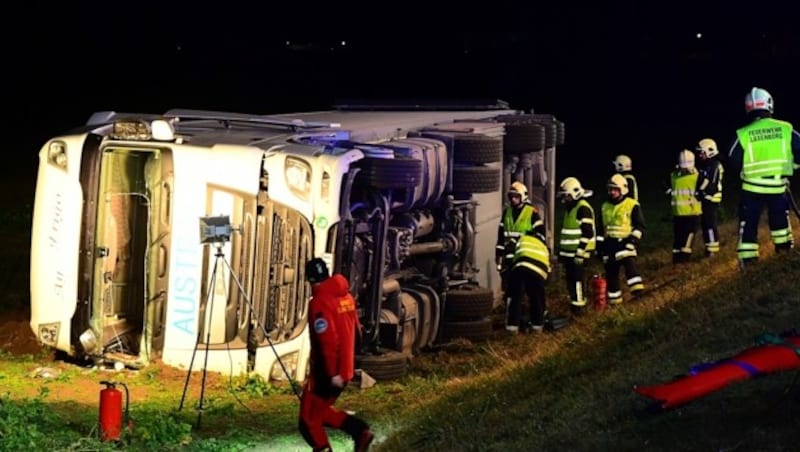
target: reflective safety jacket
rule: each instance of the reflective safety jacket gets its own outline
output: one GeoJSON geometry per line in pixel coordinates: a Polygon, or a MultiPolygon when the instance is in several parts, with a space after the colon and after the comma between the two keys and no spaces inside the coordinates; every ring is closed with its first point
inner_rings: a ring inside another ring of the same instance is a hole
{"type": "Polygon", "coordinates": [[[638,202],[631,198],[626,197],[618,203],[605,202],[602,206],[602,219],[605,230],[603,236],[609,238],[623,239],[630,236],[634,233],[634,229],[632,221],[632,216],[634,208],[638,207],[638,202]]]}
{"type": "Polygon", "coordinates": [[[596,236],[594,212],[590,204],[584,198],[567,205],[565,212],[559,240],[559,256],[571,258],[577,257],[586,258],[590,257],[591,252],[596,249],[596,236]]]}
{"type": "Polygon", "coordinates": [[[511,246],[507,251],[506,245],[510,243],[515,243],[523,235],[530,232],[536,232],[544,235],[545,231],[544,224],[536,208],[529,204],[524,204],[519,208],[515,208],[511,206],[507,206],[504,211],[502,221],[499,226],[496,250],[496,256],[511,258],[514,250],[511,246]]]}
{"type": "Polygon", "coordinates": [[[780,194],[785,192],[784,178],[792,175],[794,159],[791,142],[793,127],[787,122],[767,117],[758,119],[747,125],[737,130],[737,136],[743,150],[741,176],[743,190],[755,193],[770,194],[780,194]]]}
{"type": "Polygon", "coordinates": [[[520,237],[515,250],[512,268],[523,267],[527,268],[537,273],[546,279],[550,271],[549,251],[545,243],[537,236],[527,234],[520,237]]]}
{"type": "Polygon", "coordinates": [[[695,194],[697,187],[699,174],[696,170],[686,173],[680,170],[676,170],[671,173],[671,203],[673,216],[696,216],[702,214],[702,206],[700,201],[696,198],[695,194]]]}

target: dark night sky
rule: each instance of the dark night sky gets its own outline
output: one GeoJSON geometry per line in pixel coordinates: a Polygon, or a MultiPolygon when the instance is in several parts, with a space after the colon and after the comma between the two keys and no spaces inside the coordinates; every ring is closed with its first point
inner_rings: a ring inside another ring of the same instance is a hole
{"type": "Polygon", "coordinates": [[[605,170],[616,153],[629,153],[637,163],[648,160],[668,166],[681,148],[693,146],[700,137],[711,136],[725,147],[743,118],[743,96],[751,86],[762,86],[774,94],[777,116],[800,125],[800,97],[795,66],[800,62],[800,31],[794,32],[790,21],[799,8],[770,3],[769,11],[739,10],[724,2],[697,2],[706,6],[629,1],[575,7],[566,2],[511,7],[492,3],[470,8],[463,3],[448,9],[386,3],[358,9],[317,8],[307,3],[295,8],[245,7],[229,2],[182,7],[148,2],[101,3],[76,9],[27,3],[14,18],[23,31],[14,35],[5,56],[12,88],[4,94],[11,102],[14,152],[35,168],[37,151],[48,137],[84,122],[94,110],[161,112],[174,107],[269,113],[325,108],[342,98],[501,98],[516,107],[554,114],[567,125],[567,139],[560,161],[580,177],[589,170],[574,162],[580,158],[605,170]]]}

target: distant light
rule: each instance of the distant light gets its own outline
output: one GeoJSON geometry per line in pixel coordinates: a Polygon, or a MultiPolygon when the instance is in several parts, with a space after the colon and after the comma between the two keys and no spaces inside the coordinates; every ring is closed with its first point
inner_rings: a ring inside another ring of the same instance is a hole
{"type": "Polygon", "coordinates": [[[697,39],[701,39],[703,36],[703,34],[701,33],[697,33],[696,36],[697,39]]]}
{"type": "Polygon", "coordinates": [[[346,46],[346,41],[342,40],[340,44],[342,45],[340,46],[346,46]]]}
{"type": "Polygon", "coordinates": [[[285,40],[285,45],[288,46],[292,45],[291,44],[291,43],[288,39],[286,42],[285,40]]]}

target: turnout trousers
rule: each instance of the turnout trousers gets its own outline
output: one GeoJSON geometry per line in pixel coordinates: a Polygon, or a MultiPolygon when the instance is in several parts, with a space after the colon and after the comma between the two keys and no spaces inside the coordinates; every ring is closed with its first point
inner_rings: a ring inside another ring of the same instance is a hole
{"type": "Polygon", "coordinates": [[[695,234],[700,224],[700,215],[692,215],[688,216],[673,216],[673,233],[674,237],[672,253],[672,259],[673,263],[680,263],[689,262],[692,252],[692,248],[695,234]]]}
{"type": "Polygon", "coordinates": [[[702,201],[702,207],[701,226],[705,248],[706,256],[710,256],[720,251],[720,247],[718,225],[718,215],[719,203],[706,201],[702,201]]]}
{"type": "Polygon", "coordinates": [[[793,248],[793,239],[789,216],[789,202],[785,194],[762,194],[742,191],[739,209],[740,226],[739,231],[739,242],[737,248],[738,259],[743,263],[758,259],[759,253],[759,246],[757,237],[759,222],[763,208],[767,208],[770,233],[776,251],[784,251],[793,248]]]}
{"type": "Polygon", "coordinates": [[[535,326],[544,326],[544,313],[546,308],[545,297],[545,281],[543,277],[537,273],[524,267],[516,267],[511,270],[511,274],[508,280],[511,298],[508,310],[506,326],[517,326],[523,331],[526,327],[522,320],[522,301],[526,294],[528,298],[530,323],[535,326]]]}
{"type": "Polygon", "coordinates": [[[607,298],[609,304],[618,304],[623,302],[622,291],[620,283],[620,270],[624,268],[627,284],[631,293],[636,296],[644,290],[644,286],[642,278],[636,266],[636,258],[631,256],[618,260],[609,259],[605,264],[605,273],[607,284],[607,298]]]}

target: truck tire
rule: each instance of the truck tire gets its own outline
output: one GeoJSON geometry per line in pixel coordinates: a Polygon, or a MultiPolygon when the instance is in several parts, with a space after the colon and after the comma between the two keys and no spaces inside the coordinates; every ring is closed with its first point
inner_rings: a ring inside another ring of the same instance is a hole
{"type": "Polygon", "coordinates": [[[503,153],[507,155],[539,151],[545,148],[546,140],[545,141],[546,134],[544,126],[541,123],[529,120],[525,121],[518,120],[513,122],[509,122],[505,124],[505,129],[506,133],[503,139],[503,153]]]}
{"type": "Polygon", "coordinates": [[[500,186],[500,174],[497,168],[482,166],[454,166],[453,171],[452,192],[457,193],[489,193],[499,190],[500,186]]]}
{"type": "Polygon", "coordinates": [[[355,360],[355,367],[364,371],[377,381],[384,381],[396,379],[403,377],[407,373],[409,357],[397,351],[386,351],[381,353],[371,354],[356,355],[355,360]]]}
{"type": "Polygon", "coordinates": [[[461,321],[447,320],[443,322],[440,339],[440,342],[448,342],[454,339],[461,338],[466,339],[472,342],[482,342],[488,340],[492,333],[492,320],[489,316],[477,320],[461,321]]]}
{"type": "Polygon", "coordinates": [[[561,121],[556,121],[558,127],[557,131],[556,144],[558,146],[563,145],[565,142],[565,123],[561,121]]]}
{"type": "Polygon", "coordinates": [[[467,287],[451,290],[446,293],[445,310],[445,317],[449,320],[467,319],[482,318],[490,315],[493,308],[494,298],[494,294],[492,290],[487,288],[476,286],[465,286],[467,287]]]}
{"type": "Polygon", "coordinates": [[[545,133],[545,147],[550,148],[555,146],[557,142],[558,126],[556,122],[552,121],[540,121],[539,123],[544,127],[545,133]]]}
{"type": "Polygon", "coordinates": [[[478,164],[493,163],[502,160],[503,146],[503,140],[498,137],[492,137],[480,134],[468,133],[470,134],[454,134],[454,141],[453,158],[456,163],[465,163],[478,164]]]}
{"type": "Polygon", "coordinates": [[[360,168],[360,172],[356,179],[357,183],[380,189],[397,189],[415,187],[422,181],[423,164],[420,160],[404,158],[378,158],[366,157],[355,164],[360,168]]]}

